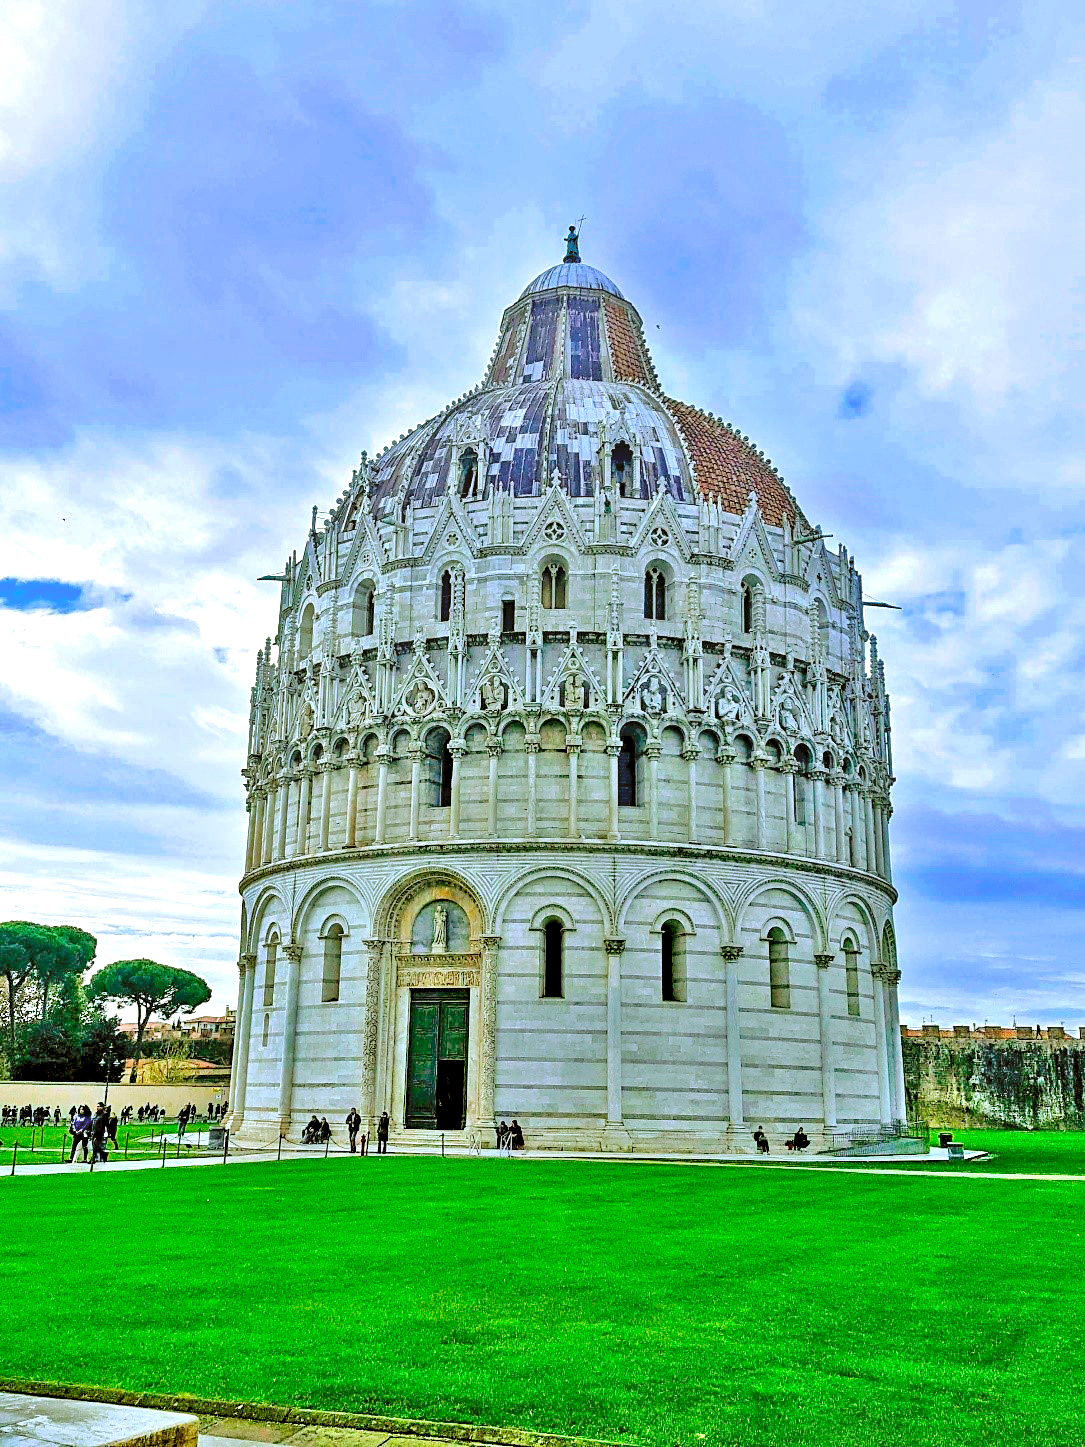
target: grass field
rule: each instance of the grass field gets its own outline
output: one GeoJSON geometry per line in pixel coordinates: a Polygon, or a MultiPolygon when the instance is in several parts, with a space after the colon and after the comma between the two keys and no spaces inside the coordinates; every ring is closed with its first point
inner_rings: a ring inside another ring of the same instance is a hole
{"type": "MultiPolygon", "coordinates": [[[[26,1164],[53,1164],[69,1156],[71,1149],[71,1138],[66,1123],[60,1127],[0,1126],[0,1171],[11,1162],[12,1145],[17,1146],[17,1161],[26,1164]]],[[[118,1128],[118,1145],[109,1147],[111,1157],[135,1159],[155,1154],[160,1148],[163,1134],[167,1142],[167,1152],[171,1154],[177,1143],[177,1120],[171,1119],[154,1125],[136,1122],[118,1128]]],[[[207,1123],[201,1122],[198,1127],[194,1123],[182,1138],[185,1145],[193,1148],[206,1147],[208,1139],[207,1123]]]]}
{"type": "Polygon", "coordinates": [[[177,1171],[0,1178],[2,1371],[26,1377],[528,1427],[645,1444],[863,1444],[1081,1443],[1085,1436],[1079,1369],[1085,1350],[1085,1184],[962,1180],[803,1170],[370,1156],[177,1171]]]}

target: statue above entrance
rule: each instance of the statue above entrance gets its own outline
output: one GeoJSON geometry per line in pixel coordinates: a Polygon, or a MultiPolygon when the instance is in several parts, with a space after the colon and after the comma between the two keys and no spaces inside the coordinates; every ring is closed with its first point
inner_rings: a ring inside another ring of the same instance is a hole
{"type": "Polygon", "coordinates": [[[470,948],[470,930],[467,914],[454,900],[445,897],[430,900],[421,907],[412,922],[410,951],[412,955],[440,956],[452,954],[465,954],[470,948]]]}

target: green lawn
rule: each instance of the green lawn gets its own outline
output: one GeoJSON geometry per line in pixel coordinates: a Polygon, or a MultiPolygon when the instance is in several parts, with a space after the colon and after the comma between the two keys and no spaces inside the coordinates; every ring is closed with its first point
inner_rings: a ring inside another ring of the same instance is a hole
{"type": "MultiPolygon", "coordinates": [[[[1085,1175],[1085,1132],[1041,1132],[963,1129],[954,1131],[954,1140],[961,1142],[970,1150],[989,1152],[984,1159],[946,1165],[940,1161],[932,1166],[940,1172],[966,1173],[1085,1175]]],[[[930,1170],[933,1162],[924,1157],[918,1157],[912,1162],[892,1161],[891,1169],[930,1170]]],[[[870,1169],[878,1169],[878,1157],[836,1159],[849,1166],[862,1165],[870,1169]]],[[[803,1164],[815,1163],[832,1170],[833,1163],[822,1156],[803,1157],[803,1164]]],[[[937,1132],[931,1131],[932,1144],[937,1144],[937,1132]]]]}
{"type": "Polygon", "coordinates": [[[1085,1354],[1085,1184],[969,1181],[804,1170],[368,1156],[161,1172],[100,1172],[0,1180],[2,1371],[24,1377],[519,1426],[647,1444],[919,1444],[1080,1443],[1085,1435],[1079,1368],[1085,1354]]]}

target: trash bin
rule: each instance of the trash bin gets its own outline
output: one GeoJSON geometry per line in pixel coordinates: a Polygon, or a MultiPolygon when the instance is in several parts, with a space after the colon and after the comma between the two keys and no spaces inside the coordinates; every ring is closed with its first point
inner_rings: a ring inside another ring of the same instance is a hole
{"type": "Polygon", "coordinates": [[[951,1141],[948,1146],[948,1156],[949,1160],[953,1160],[964,1161],[964,1146],[960,1143],[955,1143],[951,1141]]]}
{"type": "Polygon", "coordinates": [[[944,1149],[948,1148],[952,1144],[953,1135],[952,1131],[941,1131],[938,1136],[938,1142],[939,1148],[944,1149]]]}
{"type": "Polygon", "coordinates": [[[212,1151],[220,1151],[224,1148],[224,1144],[226,1136],[226,1128],[223,1126],[213,1126],[209,1128],[208,1143],[208,1148],[212,1151]]]}

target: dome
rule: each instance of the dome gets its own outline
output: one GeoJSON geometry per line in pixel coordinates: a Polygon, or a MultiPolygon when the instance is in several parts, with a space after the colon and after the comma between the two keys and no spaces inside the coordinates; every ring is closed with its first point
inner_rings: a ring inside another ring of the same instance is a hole
{"type": "Polygon", "coordinates": [[[666,395],[653,365],[638,311],[604,273],[579,260],[567,260],[539,274],[505,312],[484,382],[383,452],[370,476],[370,500],[377,518],[389,519],[397,508],[432,506],[444,497],[455,460],[466,445],[485,452],[476,497],[507,490],[517,497],[542,496],[556,477],[570,496],[592,496],[599,483],[603,446],[625,435],[638,452],[637,494],[646,498],[663,488],[677,501],[710,500],[732,514],[743,515],[752,492],[769,526],[806,524],[798,505],[769,460],[732,427],[700,409],[666,395]]]}
{"type": "Polygon", "coordinates": [[[536,293],[559,288],[569,288],[601,290],[624,300],[623,294],[612,280],[599,270],[583,263],[563,263],[552,267],[539,274],[522,292],[520,299],[536,293]]]}

